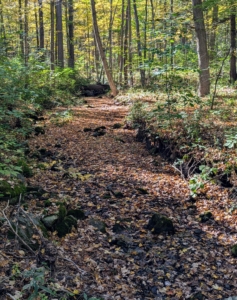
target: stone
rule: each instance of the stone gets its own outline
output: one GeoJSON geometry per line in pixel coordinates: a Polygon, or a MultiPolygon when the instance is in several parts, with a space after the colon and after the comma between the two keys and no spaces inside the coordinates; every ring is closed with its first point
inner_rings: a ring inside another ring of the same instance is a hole
{"type": "Polygon", "coordinates": [[[40,126],[36,126],[34,130],[35,130],[35,135],[44,134],[45,134],[45,132],[44,128],[40,126]]]}
{"type": "Polygon", "coordinates": [[[237,257],[237,244],[236,244],[232,246],[231,249],[231,254],[235,257],[237,257]]]}
{"type": "Polygon", "coordinates": [[[114,123],[116,124],[113,124],[113,129],[118,129],[122,127],[122,124],[118,123],[114,123]]]}
{"type": "Polygon", "coordinates": [[[202,223],[206,222],[211,219],[213,218],[213,216],[211,212],[209,211],[207,211],[199,215],[200,219],[200,220],[202,223]]]}
{"type": "Polygon", "coordinates": [[[82,220],[86,219],[86,217],[84,211],[83,211],[80,209],[70,209],[72,210],[68,210],[67,215],[70,215],[74,217],[78,220],[82,220]]]}
{"type": "Polygon", "coordinates": [[[99,231],[103,233],[106,233],[106,226],[105,222],[102,221],[98,219],[90,219],[89,222],[89,224],[96,228],[99,231]]]}
{"type": "Polygon", "coordinates": [[[54,226],[59,219],[59,218],[58,214],[53,214],[46,216],[41,219],[42,223],[44,224],[46,228],[53,231],[54,227],[54,226]]]}
{"type": "Polygon", "coordinates": [[[151,218],[147,226],[147,229],[151,230],[153,234],[157,234],[166,233],[174,234],[175,232],[175,228],[174,228],[172,220],[165,216],[160,214],[154,214],[151,218]]]}

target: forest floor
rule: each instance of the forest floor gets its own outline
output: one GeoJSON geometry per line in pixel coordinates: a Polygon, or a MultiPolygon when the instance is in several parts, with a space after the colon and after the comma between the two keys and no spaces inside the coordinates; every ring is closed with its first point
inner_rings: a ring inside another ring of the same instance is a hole
{"type": "MultiPolygon", "coordinates": [[[[50,122],[50,117],[45,121],[46,133],[30,139],[31,152],[44,148],[54,154],[43,159],[50,167],[38,168],[39,162],[35,161],[34,176],[27,181],[30,186],[40,185],[49,195],[53,205],[47,208],[41,207],[42,199],[33,198],[29,200],[29,212],[50,214],[58,211],[57,201],[64,201],[68,208],[80,207],[88,218],[78,221],[78,226],[69,234],[59,239],[54,231],[50,238],[67,261],[57,260],[51,284],[58,290],[68,290],[76,295],[70,299],[83,299],[81,291],[92,297],[107,299],[135,300],[150,299],[223,299],[237,295],[237,278],[236,259],[231,255],[230,247],[237,242],[236,213],[230,214],[226,208],[229,200],[227,189],[210,183],[208,194],[191,201],[188,183],[159,155],[151,156],[143,144],[135,141],[135,130],[115,128],[114,124],[123,123],[129,107],[117,103],[112,99],[104,98],[87,98],[87,104],[72,108],[73,118],[69,123],[59,126],[50,122]],[[154,213],[164,214],[172,220],[176,230],[174,234],[154,234],[145,227],[154,213]],[[207,210],[212,212],[213,218],[204,223],[200,222],[199,215],[207,210]],[[100,232],[92,225],[106,223],[106,233],[100,232]],[[83,271],[79,271],[75,264],[83,271]]],[[[13,242],[8,242],[0,249],[1,253],[11,265],[16,264],[19,271],[32,268],[36,262],[21,251],[16,257],[9,254],[13,242]]],[[[12,291],[22,289],[16,278],[8,282],[8,286],[12,285],[12,291]]],[[[65,110],[65,108],[57,108],[56,112],[65,110]]],[[[60,299],[55,296],[48,299],[60,299]]]]}

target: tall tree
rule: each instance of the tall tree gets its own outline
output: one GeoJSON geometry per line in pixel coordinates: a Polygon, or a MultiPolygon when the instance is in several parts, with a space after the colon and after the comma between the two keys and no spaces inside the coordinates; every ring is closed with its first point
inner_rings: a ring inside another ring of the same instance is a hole
{"type": "Polygon", "coordinates": [[[199,87],[198,92],[201,97],[202,97],[209,94],[210,92],[210,80],[209,59],[207,47],[207,42],[205,26],[203,13],[202,0],[192,0],[193,8],[193,16],[196,35],[197,41],[197,52],[198,56],[199,72],[199,87]]]}
{"type": "Polygon", "coordinates": [[[23,21],[22,10],[22,0],[18,0],[18,13],[19,29],[20,46],[20,56],[24,57],[24,45],[23,36],[24,30],[23,25],[24,25],[23,21]]]}
{"type": "Polygon", "coordinates": [[[230,24],[231,30],[230,34],[231,34],[230,40],[231,44],[230,46],[231,50],[230,55],[231,55],[230,62],[230,82],[233,83],[237,80],[236,65],[236,8],[233,2],[232,3],[230,19],[230,24]]]}
{"type": "Polygon", "coordinates": [[[137,48],[139,60],[140,66],[140,70],[141,84],[144,88],[145,84],[145,70],[144,70],[142,65],[143,63],[142,51],[141,46],[140,26],[138,16],[137,9],[136,0],[133,0],[134,13],[136,26],[137,42],[137,48]]]}
{"type": "Polygon", "coordinates": [[[103,64],[104,70],[106,74],[113,96],[116,96],[118,93],[118,91],[113,80],[105,55],[102,44],[99,32],[97,21],[96,10],[95,5],[95,1],[93,0],[91,0],[91,9],[92,13],[93,25],[96,42],[101,59],[103,64]]]}
{"type": "Polygon", "coordinates": [[[39,12],[38,10],[39,16],[39,45],[40,49],[44,49],[44,30],[43,13],[42,4],[42,0],[38,0],[39,8],[39,12]]]}
{"type": "Polygon", "coordinates": [[[74,17],[73,12],[74,14],[73,4],[73,0],[68,0],[68,67],[73,68],[74,68],[75,61],[74,60],[74,17]]]}
{"type": "Polygon", "coordinates": [[[26,67],[28,65],[29,51],[30,50],[29,45],[29,41],[28,37],[29,33],[28,18],[28,0],[25,0],[24,11],[24,58],[26,67]]]}
{"type": "Polygon", "coordinates": [[[57,45],[57,64],[62,68],[64,68],[64,54],[63,41],[63,37],[62,18],[62,0],[56,0],[56,27],[57,45]]]}
{"type": "Polygon", "coordinates": [[[54,28],[55,24],[54,19],[54,4],[55,6],[54,0],[50,0],[50,33],[50,67],[51,71],[53,71],[55,67],[55,55],[54,57],[55,51],[55,35],[54,28]]]}

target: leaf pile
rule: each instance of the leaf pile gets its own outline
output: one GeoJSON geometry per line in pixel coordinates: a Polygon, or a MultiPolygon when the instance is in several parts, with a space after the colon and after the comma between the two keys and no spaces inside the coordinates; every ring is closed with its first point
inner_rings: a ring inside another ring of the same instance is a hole
{"type": "MultiPolygon", "coordinates": [[[[27,180],[29,185],[40,185],[46,192],[45,199],[50,200],[53,205],[43,209],[43,200],[36,197],[29,200],[29,212],[51,214],[58,211],[57,202],[63,202],[67,209],[78,208],[84,210],[87,219],[78,221],[78,226],[71,233],[60,239],[53,232],[50,237],[57,245],[64,257],[73,261],[87,273],[81,275],[74,265],[60,260],[56,262],[55,281],[58,286],[75,294],[75,299],[79,299],[76,295],[82,292],[105,299],[221,299],[237,295],[237,279],[236,259],[231,254],[230,247],[237,242],[236,224],[237,220],[236,210],[230,211],[235,199],[229,199],[227,189],[208,183],[196,200],[189,197],[190,192],[186,182],[159,156],[151,156],[142,144],[135,141],[135,132],[113,124],[122,123],[128,108],[113,103],[111,99],[104,98],[100,99],[88,98],[88,105],[73,109],[73,117],[71,121],[59,127],[49,122],[46,128],[46,134],[37,136],[30,141],[31,153],[45,149],[49,155],[40,156],[39,161],[35,160],[35,176],[27,180]],[[175,233],[171,235],[162,234],[158,235],[147,229],[147,224],[154,213],[166,215],[172,220],[175,227],[175,233]],[[202,222],[200,215],[209,210],[213,217],[202,222]],[[104,224],[105,232],[100,232],[98,224],[104,224]],[[95,132],[103,132],[103,135],[94,135],[95,132]]],[[[13,258],[7,255],[12,242],[6,241],[0,247],[0,266],[6,268],[6,256],[10,262],[13,258]]],[[[21,256],[17,260],[20,268],[30,269],[33,262],[21,256]]],[[[14,290],[20,290],[20,286],[15,285],[14,290]]]]}

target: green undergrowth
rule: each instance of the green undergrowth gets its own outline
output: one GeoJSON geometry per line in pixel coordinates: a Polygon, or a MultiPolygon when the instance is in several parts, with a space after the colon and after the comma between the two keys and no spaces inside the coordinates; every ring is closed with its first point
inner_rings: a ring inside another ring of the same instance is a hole
{"type": "Polygon", "coordinates": [[[218,181],[229,187],[234,186],[237,172],[237,124],[236,107],[234,95],[236,96],[236,90],[232,88],[232,98],[230,98],[223,88],[222,94],[215,99],[214,108],[210,109],[211,101],[209,98],[201,99],[193,92],[187,89],[183,92],[179,92],[175,89],[162,94],[156,102],[153,95],[148,101],[137,95],[130,109],[127,119],[128,125],[137,130],[137,136],[138,140],[144,142],[151,154],[161,154],[172,163],[174,167],[184,179],[189,180],[191,196],[195,196],[204,186],[209,181],[218,181]]]}

